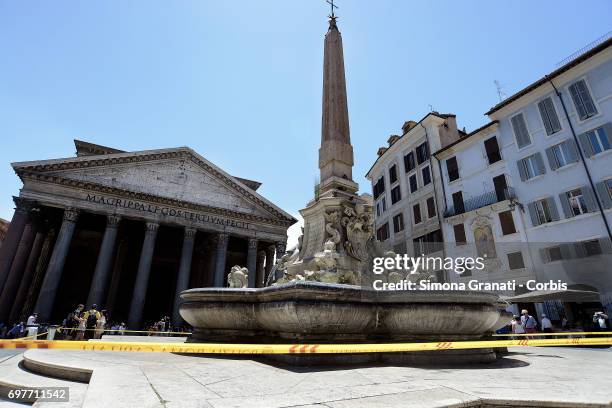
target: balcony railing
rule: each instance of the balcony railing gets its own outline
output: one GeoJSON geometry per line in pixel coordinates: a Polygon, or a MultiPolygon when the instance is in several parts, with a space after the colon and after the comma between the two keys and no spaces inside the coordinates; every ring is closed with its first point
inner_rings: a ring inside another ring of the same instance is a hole
{"type": "Polygon", "coordinates": [[[509,187],[502,190],[504,192],[490,191],[478,196],[472,197],[464,201],[462,207],[455,208],[452,204],[444,213],[444,217],[449,217],[468,212],[490,205],[507,200],[516,198],[515,192],[513,188],[509,187]]]}

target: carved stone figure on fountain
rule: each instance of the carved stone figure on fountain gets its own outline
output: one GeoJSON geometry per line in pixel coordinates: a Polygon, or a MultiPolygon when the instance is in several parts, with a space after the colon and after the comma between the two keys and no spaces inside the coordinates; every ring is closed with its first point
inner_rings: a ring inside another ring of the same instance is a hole
{"type": "Polygon", "coordinates": [[[248,288],[248,274],[249,272],[247,268],[236,265],[232,267],[230,272],[227,277],[228,283],[228,287],[233,288],[248,288]]]}

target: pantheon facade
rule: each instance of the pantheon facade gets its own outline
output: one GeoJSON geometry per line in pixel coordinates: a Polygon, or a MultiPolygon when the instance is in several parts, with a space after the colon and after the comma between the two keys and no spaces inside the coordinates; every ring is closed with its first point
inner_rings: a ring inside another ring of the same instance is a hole
{"type": "Polygon", "coordinates": [[[58,323],[79,303],[106,309],[112,321],[126,321],[129,329],[136,329],[167,314],[171,315],[175,325],[183,324],[178,313],[179,292],[192,287],[224,287],[231,266],[246,266],[249,271],[249,288],[262,286],[276,255],[284,255],[288,228],[297,220],[256,192],[262,183],[230,175],[188,147],[145,151],[127,152],[76,140],[76,157],[13,163],[13,168],[24,184],[15,199],[15,212],[0,250],[0,322],[15,322],[37,311],[40,322],[58,323]]]}

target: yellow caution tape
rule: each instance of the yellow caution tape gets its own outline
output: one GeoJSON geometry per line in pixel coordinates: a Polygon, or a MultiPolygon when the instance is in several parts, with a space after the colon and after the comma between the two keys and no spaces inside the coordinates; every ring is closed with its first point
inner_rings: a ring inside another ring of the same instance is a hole
{"type": "Polygon", "coordinates": [[[612,335],[612,332],[563,332],[541,333],[528,333],[514,334],[510,333],[506,334],[495,334],[491,336],[496,337],[513,337],[518,336],[516,337],[531,336],[564,336],[587,335],[612,335]]]}
{"type": "Polygon", "coordinates": [[[181,343],[109,342],[29,340],[0,340],[0,348],[11,349],[21,348],[28,349],[52,349],[98,351],[158,352],[209,354],[316,354],[402,352],[424,351],[514,347],[521,346],[612,345],[612,337],[598,337],[595,338],[537,339],[503,340],[465,341],[451,342],[403,343],[368,344],[236,344],[214,343],[181,343]]]}
{"type": "Polygon", "coordinates": [[[182,332],[166,331],[162,332],[151,330],[138,330],[116,329],[96,329],[98,328],[90,329],[80,329],[76,327],[58,327],[57,330],[60,331],[64,330],[67,331],[103,331],[104,333],[109,332],[135,333],[146,333],[158,335],[163,334],[172,334],[187,335],[191,335],[191,332],[182,332]]]}
{"type": "Polygon", "coordinates": [[[48,334],[48,332],[44,332],[42,333],[38,333],[35,335],[27,336],[15,339],[16,340],[27,340],[37,338],[40,336],[44,336],[48,334]]]}

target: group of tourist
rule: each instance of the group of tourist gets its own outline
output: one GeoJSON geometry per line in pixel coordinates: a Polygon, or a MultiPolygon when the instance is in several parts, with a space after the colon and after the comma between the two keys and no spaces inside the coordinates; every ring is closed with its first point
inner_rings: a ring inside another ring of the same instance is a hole
{"type": "MultiPolygon", "coordinates": [[[[533,316],[529,314],[528,310],[524,309],[521,312],[521,316],[514,315],[509,324],[509,332],[513,334],[520,335],[537,333],[539,325],[542,333],[553,333],[554,329],[553,324],[549,317],[545,314],[541,315],[540,325],[538,322],[533,316]]],[[[605,331],[608,327],[608,316],[600,311],[594,313],[592,320],[592,331],[605,331]]],[[[569,328],[569,321],[563,316],[561,319],[561,325],[560,329],[563,331],[569,328]]]]}

